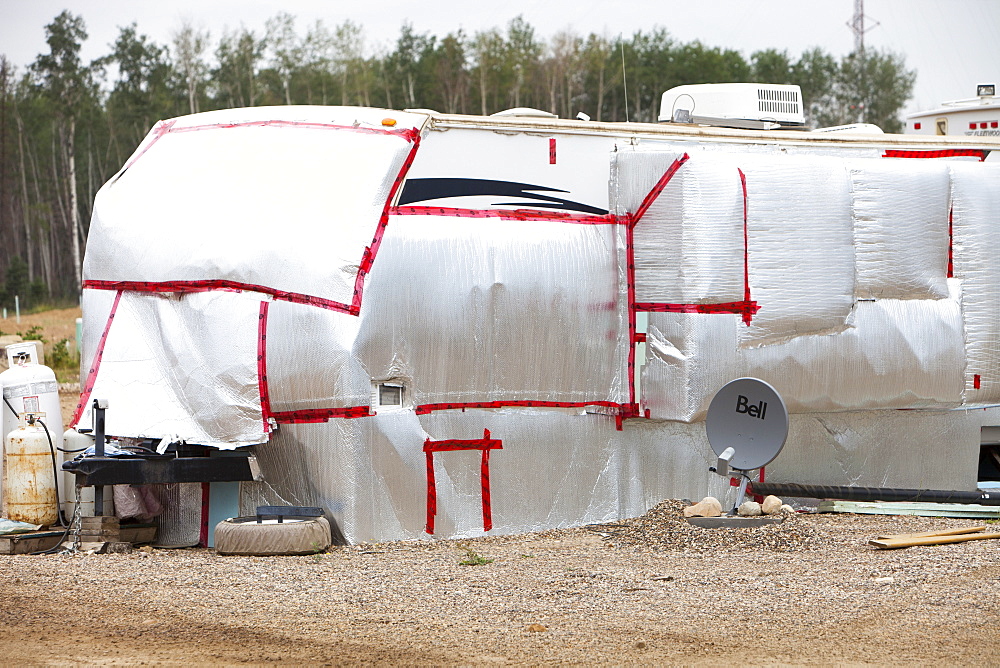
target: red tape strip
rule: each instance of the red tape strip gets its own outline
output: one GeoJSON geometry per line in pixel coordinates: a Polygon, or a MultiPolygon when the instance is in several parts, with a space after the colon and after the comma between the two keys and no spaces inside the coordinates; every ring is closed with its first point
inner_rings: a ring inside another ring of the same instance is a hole
{"type": "Polygon", "coordinates": [[[742,189],[743,201],[743,214],[744,252],[744,281],[745,285],[744,296],[744,303],[749,304],[753,303],[754,307],[753,311],[743,310],[743,321],[748,327],[752,321],[752,317],[756,312],[757,308],[755,303],[751,301],[751,297],[749,279],[749,263],[748,250],[749,246],[748,235],[748,203],[746,177],[742,170],[738,169],[742,189]]]}
{"type": "Polygon", "coordinates": [[[78,404],[70,421],[69,427],[76,427],[95,386],[97,374],[101,364],[109,332],[122,296],[123,291],[119,290],[116,295],[96,352],[95,357],[91,364],[85,383],[82,389],[78,404]]]}
{"type": "Polygon", "coordinates": [[[166,121],[161,121],[154,126],[153,133],[153,138],[142,150],[129,160],[119,174],[123,173],[127,170],[155,144],[165,135],[169,133],[176,122],[176,119],[166,121]]]}
{"type": "Polygon", "coordinates": [[[659,196],[672,178],[680,168],[690,157],[686,152],[680,158],[676,159],[661,177],[657,183],[644,199],[637,210],[632,216],[632,225],[636,224],[645,214],[652,204],[659,196]]]}
{"type": "Polygon", "coordinates": [[[953,204],[949,210],[949,222],[948,235],[949,239],[948,248],[948,254],[947,277],[950,278],[954,278],[954,264],[953,241],[953,204]]]}
{"type": "Polygon", "coordinates": [[[381,244],[388,221],[392,203],[412,164],[420,144],[420,138],[417,133],[412,139],[413,145],[410,150],[394,181],[386,200],[371,244],[366,250],[361,265],[356,276],[354,292],[351,308],[354,315],[360,314],[365,279],[381,244]]]}
{"type": "Polygon", "coordinates": [[[882,157],[891,158],[938,158],[961,157],[977,157],[981,162],[985,161],[991,150],[979,149],[943,149],[941,150],[886,150],[882,157]]]}
{"type": "Polygon", "coordinates": [[[609,401],[563,402],[541,401],[525,400],[527,401],[504,401],[424,404],[416,407],[415,412],[419,415],[441,410],[450,410],[471,408],[482,409],[498,409],[508,407],[572,408],[580,408],[590,406],[599,406],[624,410],[624,405],[609,401]]]}
{"type": "Polygon", "coordinates": [[[188,293],[215,291],[252,292],[269,295],[277,300],[309,305],[357,316],[356,310],[345,304],[310,295],[278,290],[264,286],[227,280],[201,279],[202,280],[172,281],[106,281],[90,280],[84,281],[83,287],[88,289],[111,290],[146,293],[163,293],[167,292],[188,293]]]}
{"type": "Polygon", "coordinates": [[[434,522],[437,511],[436,485],[433,461],[433,453],[438,452],[482,449],[481,470],[481,491],[484,531],[492,530],[491,499],[489,469],[489,454],[491,450],[503,448],[501,439],[491,439],[489,430],[484,428],[484,435],[482,439],[456,439],[433,441],[427,438],[424,443],[423,449],[426,460],[427,483],[426,522],[425,531],[433,536],[434,530],[434,522]]]}
{"type": "Polygon", "coordinates": [[[258,376],[259,392],[264,430],[265,434],[270,432],[268,419],[271,413],[266,366],[266,343],[267,319],[269,302],[261,302],[260,306],[258,330],[258,376]]]}
{"type": "Polygon", "coordinates": [[[412,215],[425,216],[442,216],[478,219],[487,218],[497,218],[503,220],[560,222],[575,224],[608,225],[626,224],[629,220],[609,214],[601,216],[590,216],[569,214],[561,212],[523,209],[508,210],[502,209],[471,209],[425,206],[402,206],[391,208],[391,215],[406,216],[412,215]]]}
{"type": "Polygon", "coordinates": [[[369,406],[356,406],[352,407],[313,409],[302,409],[293,411],[271,412],[270,417],[280,424],[308,423],[321,423],[333,418],[356,418],[373,416],[369,406]]]}
{"type": "MultiPolygon", "coordinates": [[[[629,404],[634,404],[636,400],[635,383],[635,363],[636,347],[635,342],[637,325],[636,320],[635,264],[634,241],[634,224],[625,227],[626,243],[626,257],[627,269],[626,273],[627,293],[629,342],[627,358],[627,380],[629,387],[629,404]]],[[[616,428],[620,431],[622,427],[620,419],[616,422],[616,428]]],[[[661,179],[664,186],[667,184],[661,179]]],[[[674,165],[679,166],[675,160],[674,165]]]]}
{"type": "Polygon", "coordinates": [[[718,314],[729,313],[740,314],[745,317],[754,315],[760,308],[755,301],[741,302],[701,304],[635,303],[636,311],[653,312],[718,314]]]}

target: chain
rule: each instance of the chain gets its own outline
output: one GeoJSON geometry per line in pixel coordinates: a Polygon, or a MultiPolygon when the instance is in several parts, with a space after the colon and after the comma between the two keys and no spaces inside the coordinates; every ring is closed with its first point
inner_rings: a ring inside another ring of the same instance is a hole
{"type": "Polygon", "coordinates": [[[63,549],[63,554],[75,554],[79,552],[80,540],[80,534],[82,522],[82,511],[80,499],[81,483],[75,484],[75,494],[74,509],[70,525],[70,531],[72,535],[72,540],[69,546],[63,549]]]}

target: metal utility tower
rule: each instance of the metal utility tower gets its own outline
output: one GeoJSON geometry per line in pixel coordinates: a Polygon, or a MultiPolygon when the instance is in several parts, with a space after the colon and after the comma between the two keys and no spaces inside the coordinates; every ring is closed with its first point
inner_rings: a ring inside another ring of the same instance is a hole
{"type": "Polygon", "coordinates": [[[851,21],[846,25],[851,29],[855,36],[854,52],[864,54],[864,34],[879,25],[877,21],[873,22],[869,27],[865,28],[864,0],[854,0],[854,14],[851,21]]]}

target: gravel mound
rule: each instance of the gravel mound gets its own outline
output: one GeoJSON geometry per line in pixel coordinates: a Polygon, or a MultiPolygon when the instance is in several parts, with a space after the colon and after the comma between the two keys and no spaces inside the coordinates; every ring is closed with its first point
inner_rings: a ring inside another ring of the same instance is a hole
{"type": "Polygon", "coordinates": [[[701,553],[733,549],[782,552],[820,549],[830,543],[830,536],[800,515],[788,515],[782,523],[749,528],[703,528],[688,523],[681,514],[686,504],[679,500],[665,500],[640,517],[607,524],[591,525],[586,528],[601,535],[619,547],[641,548],[656,551],[673,551],[701,553]]]}

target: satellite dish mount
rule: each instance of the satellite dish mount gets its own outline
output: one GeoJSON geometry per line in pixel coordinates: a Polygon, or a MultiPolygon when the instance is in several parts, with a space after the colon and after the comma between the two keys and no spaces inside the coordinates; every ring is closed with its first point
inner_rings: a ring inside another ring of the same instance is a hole
{"type": "Polygon", "coordinates": [[[720,389],[711,402],[706,418],[706,434],[712,448],[718,458],[716,465],[708,469],[723,477],[739,476],[740,480],[739,490],[733,507],[729,514],[733,515],[744,500],[747,486],[751,479],[747,472],[766,466],[779,454],[786,440],[788,431],[788,416],[787,409],[780,395],[770,384],[756,378],[740,378],[730,382],[720,389]]]}

